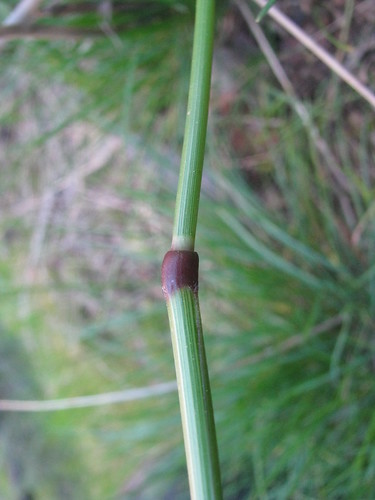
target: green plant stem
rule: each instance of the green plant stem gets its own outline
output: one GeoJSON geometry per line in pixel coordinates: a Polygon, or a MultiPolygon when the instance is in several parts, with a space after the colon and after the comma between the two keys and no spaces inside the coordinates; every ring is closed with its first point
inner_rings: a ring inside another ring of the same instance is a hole
{"type": "Polygon", "coordinates": [[[198,298],[198,256],[194,251],[204,154],[209,102],[212,56],[214,28],[214,0],[197,0],[191,75],[186,123],[176,207],[172,244],[171,250],[165,256],[162,268],[163,291],[166,299],[172,339],[188,470],[190,491],[192,500],[220,500],[222,496],[220,474],[213,409],[203,337],[198,298]]]}
{"type": "Polygon", "coordinates": [[[177,250],[194,250],[201,183],[206,137],[210,89],[214,28],[214,0],[197,0],[191,74],[185,131],[180,170],[180,175],[177,196],[173,234],[172,249],[177,250]]]}
{"type": "Polygon", "coordinates": [[[168,312],[170,321],[178,387],[189,478],[191,498],[197,500],[214,500],[222,498],[220,476],[214,419],[205,351],[199,311],[198,296],[186,286],[172,295],[167,302],[168,312]]]}

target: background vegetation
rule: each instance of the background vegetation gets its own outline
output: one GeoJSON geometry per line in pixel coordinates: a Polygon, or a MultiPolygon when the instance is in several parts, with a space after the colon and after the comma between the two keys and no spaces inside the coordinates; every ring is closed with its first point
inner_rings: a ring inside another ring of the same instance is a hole
{"type": "MultiPolygon", "coordinates": [[[[319,141],[294,110],[292,97],[281,90],[236,5],[219,4],[206,163],[197,242],[200,259],[200,298],[210,368],[225,499],[372,498],[375,478],[374,355],[375,262],[374,257],[374,110],[271,21],[264,19],[261,25],[319,133],[319,141]]],[[[0,62],[0,191],[0,318],[0,399],[54,399],[143,387],[175,379],[166,311],[160,288],[160,264],[169,244],[183,130],[190,59],[194,2],[170,1],[112,3],[112,19],[102,4],[65,3],[59,10],[47,1],[35,21],[32,39],[16,39],[2,44],[0,62]],[[54,29],[35,41],[44,26],[54,29]]],[[[175,391],[159,396],[125,403],[47,413],[0,413],[0,497],[12,499],[88,498],[187,499],[188,492],[177,395],[175,391]]],[[[369,1],[301,2],[282,0],[279,6],[368,86],[374,87],[372,31],[375,9],[369,1]]],[[[0,14],[4,19],[15,5],[2,0],[0,14]]]]}

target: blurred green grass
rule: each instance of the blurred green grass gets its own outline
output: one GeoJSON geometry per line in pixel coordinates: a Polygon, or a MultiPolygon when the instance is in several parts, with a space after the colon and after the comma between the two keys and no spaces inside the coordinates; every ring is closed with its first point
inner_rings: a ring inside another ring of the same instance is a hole
{"type": "MultiPolygon", "coordinates": [[[[269,74],[260,54],[236,59],[236,91],[228,111],[221,108],[224,92],[215,79],[197,242],[200,257],[201,301],[226,499],[339,498],[372,498],[375,470],[373,408],[375,396],[373,385],[374,252],[373,197],[373,115],[350,92],[338,91],[329,115],[324,90],[309,104],[310,112],[346,176],[346,189],[337,182],[269,74]]],[[[121,32],[118,42],[111,38],[63,42],[11,42],[0,61],[2,78],[1,147],[4,152],[0,172],[1,287],[0,315],[5,334],[1,336],[1,398],[42,399],[74,396],[145,386],[175,378],[166,313],[159,284],[160,262],[169,245],[183,125],[191,40],[191,12],[189,4],[166,19],[138,26],[131,33],[121,32]],[[2,386],[11,379],[17,387],[2,386]]],[[[0,441],[4,451],[16,443],[23,453],[1,455],[0,494],[13,499],[30,491],[38,498],[188,498],[177,395],[173,393],[144,401],[31,416],[4,414],[11,426],[0,423],[0,441]],[[10,469],[13,462],[24,472],[15,479],[10,469]],[[53,472],[66,465],[62,477],[53,472]]]]}

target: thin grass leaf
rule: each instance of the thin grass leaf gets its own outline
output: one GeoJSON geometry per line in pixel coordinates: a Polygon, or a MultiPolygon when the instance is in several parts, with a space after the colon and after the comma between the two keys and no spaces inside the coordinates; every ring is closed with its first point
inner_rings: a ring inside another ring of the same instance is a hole
{"type": "Polygon", "coordinates": [[[265,6],[261,9],[256,18],[256,22],[259,23],[261,22],[264,17],[265,17],[272,6],[276,4],[277,0],[268,0],[265,6]]]}
{"type": "Polygon", "coordinates": [[[319,289],[324,288],[323,283],[310,274],[298,268],[283,258],[278,256],[259,241],[254,238],[246,228],[235,219],[227,213],[221,212],[220,215],[223,221],[227,222],[228,228],[232,229],[242,240],[266,262],[273,267],[296,278],[314,289],[319,289]]]}

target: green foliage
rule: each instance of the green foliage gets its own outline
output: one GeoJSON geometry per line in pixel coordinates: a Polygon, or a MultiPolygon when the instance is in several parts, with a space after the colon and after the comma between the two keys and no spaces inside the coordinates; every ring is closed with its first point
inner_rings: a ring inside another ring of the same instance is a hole
{"type": "Polygon", "coordinates": [[[163,112],[181,97],[181,92],[186,96],[193,23],[193,17],[190,2],[184,2],[175,6],[173,2],[148,2],[135,8],[133,3],[117,3],[113,4],[113,15],[108,19],[102,14],[99,6],[91,5],[92,12],[83,13],[70,2],[65,5],[67,13],[57,11],[53,17],[48,11],[36,25],[82,29],[82,40],[61,40],[34,41],[26,44],[16,41],[8,45],[3,63],[21,65],[39,82],[44,78],[49,79],[52,71],[55,79],[80,89],[80,107],[70,116],[70,120],[84,117],[96,123],[100,120],[104,127],[125,131],[129,130],[129,120],[131,115],[131,129],[146,133],[156,120],[158,113],[163,112]],[[98,29],[98,35],[88,38],[84,36],[84,29],[98,29]]]}
{"type": "MultiPolygon", "coordinates": [[[[1,466],[0,483],[1,493],[4,498],[24,498],[35,495],[45,498],[77,498],[87,495],[88,490],[85,486],[81,473],[84,469],[79,452],[70,436],[55,435],[51,436],[51,423],[49,419],[39,416],[5,414],[0,415],[0,437],[1,449],[0,460],[1,466]]],[[[0,391],[2,398],[25,399],[32,397],[36,398],[41,396],[33,368],[22,344],[17,337],[1,329],[0,358],[0,391]]]]}

